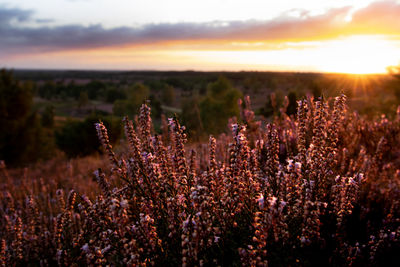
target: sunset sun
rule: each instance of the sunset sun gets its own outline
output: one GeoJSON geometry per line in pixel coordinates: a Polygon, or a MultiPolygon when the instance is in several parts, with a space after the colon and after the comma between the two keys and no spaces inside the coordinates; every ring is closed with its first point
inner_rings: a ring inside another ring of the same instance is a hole
{"type": "Polygon", "coordinates": [[[320,71],[359,74],[384,73],[389,65],[397,65],[400,57],[399,48],[394,45],[391,41],[381,36],[352,36],[352,37],[336,40],[329,41],[317,50],[316,51],[317,57],[319,54],[320,62],[320,71]]]}

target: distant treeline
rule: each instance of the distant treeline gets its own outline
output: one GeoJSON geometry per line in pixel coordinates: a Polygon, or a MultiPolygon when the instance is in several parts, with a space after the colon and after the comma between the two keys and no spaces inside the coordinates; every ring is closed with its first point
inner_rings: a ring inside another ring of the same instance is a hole
{"type": "Polygon", "coordinates": [[[50,157],[58,150],[62,150],[69,157],[82,156],[100,151],[93,124],[101,119],[111,131],[111,142],[115,144],[122,136],[120,122],[124,115],[134,119],[141,105],[146,102],[150,104],[155,132],[161,132],[162,118],[177,116],[186,127],[189,138],[193,141],[207,140],[209,134],[217,135],[226,131],[229,118],[237,118],[243,104],[237,104],[244,96],[249,95],[257,116],[262,116],[267,120],[283,114],[295,117],[297,100],[308,95],[317,98],[321,97],[327,99],[342,92],[349,96],[349,106],[368,117],[383,113],[392,114],[400,102],[400,79],[398,75],[376,75],[362,76],[342,74],[256,72],[163,72],[141,71],[130,72],[104,71],[13,71],[2,70],[0,80],[0,128],[4,129],[0,135],[0,160],[5,160],[7,164],[15,166],[50,157]]]}

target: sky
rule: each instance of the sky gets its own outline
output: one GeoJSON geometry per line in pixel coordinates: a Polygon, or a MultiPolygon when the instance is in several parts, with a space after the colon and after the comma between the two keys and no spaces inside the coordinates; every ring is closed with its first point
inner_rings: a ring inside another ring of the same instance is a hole
{"type": "Polygon", "coordinates": [[[149,70],[215,70],[298,71],[360,73],[385,73],[388,66],[400,64],[400,1],[346,0],[325,1],[317,0],[282,0],[276,1],[258,0],[91,0],[0,0],[0,67],[12,68],[57,69],[149,70]]]}

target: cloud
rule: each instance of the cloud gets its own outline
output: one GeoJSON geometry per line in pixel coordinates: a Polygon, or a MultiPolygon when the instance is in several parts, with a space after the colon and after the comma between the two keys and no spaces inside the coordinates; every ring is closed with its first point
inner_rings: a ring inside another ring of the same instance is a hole
{"type": "Polygon", "coordinates": [[[15,21],[17,22],[21,22],[28,21],[31,17],[33,13],[33,11],[29,10],[23,10],[15,8],[7,8],[0,6],[0,27],[8,26],[11,23],[15,21]]]}
{"type": "Polygon", "coordinates": [[[45,24],[50,23],[56,21],[53,19],[35,19],[35,22],[41,24],[45,24]]]}
{"type": "Polygon", "coordinates": [[[359,10],[353,14],[351,23],[349,25],[353,30],[367,33],[377,31],[384,34],[389,33],[400,34],[400,4],[393,1],[381,1],[379,2],[375,2],[363,9],[359,10]]]}
{"type": "Polygon", "coordinates": [[[351,34],[400,34],[400,5],[392,1],[383,1],[374,3],[353,13],[350,21],[345,19],[353,12],[351,7],[332,9],[321,15],[312,16],[306,11],[299,10],[301,16],[292,17],[285,14],[272,20],[264,21],[251,20],[245,21],[233,21],[225,22],[217,21],[206,23],[170,23],[148,24],[137,27],[121,27],[108,29],[99,24],[87,26],[77,25],[70,25],[50,27],[43,25],[32,27],[18,25],[19,22],[33,21],[33,11],[0,7],[0,49],[2,54],[9,54],[50,51],[55,51],[129,45],[142,45],[175,41],[204,43],[221,41],[232,42],[269,42],[323,40],[351,34]]]}

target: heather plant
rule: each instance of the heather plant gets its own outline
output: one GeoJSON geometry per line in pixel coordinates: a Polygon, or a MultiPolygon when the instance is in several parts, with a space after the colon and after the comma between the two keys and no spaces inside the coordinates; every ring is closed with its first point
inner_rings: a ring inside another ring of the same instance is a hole
{"type": "Polygon", "coordinates": [[[110,165],[101,164],[90,176],[99,184],[96,189],[75,188],[67,187],[56,190],[45,183],[38,183],[40,190],[19,189],[2,164],[2,193],[0,197],[0,263],[15,265],[119,265],[140,266],[157,265],[178,266],[298,266],[395,266],[400,246],[400,165],[398,144],[400,140],[400,114],[392,121],[383,116],[377,120],[367,120],[348,110],[345,95],[329,100],[315,100],[311,97],[297,102],[297,116],[280,115],[271,123],[258,122],[250,108],[250,98],[241,104],[241,125],[230,119],[231,133],[209,138],[208,144],[187,145],[186,129],[174,117],[163,124],[163,135],[154,134],[149,106],[142,105],[137,121],[123,120],[128,149],[126,153],[114,153],[107,130],[103,122],[96,123],[97,133],[110,165]]]}

